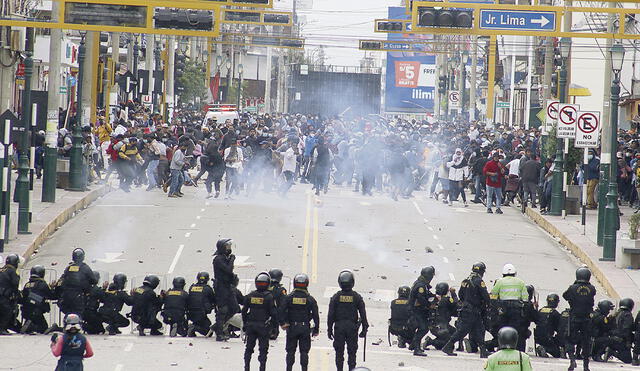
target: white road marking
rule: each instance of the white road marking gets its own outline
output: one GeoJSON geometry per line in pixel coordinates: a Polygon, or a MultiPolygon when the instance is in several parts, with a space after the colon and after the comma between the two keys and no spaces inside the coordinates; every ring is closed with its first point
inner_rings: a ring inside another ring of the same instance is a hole
{"type": "Polygon", "coordinates": [[[206,210],[203,208],[199,211],[204,212],[206,210]]]}
{"type": "Polygon", "coordinates": [[[192,233],[188,232],[186,234],[185,232],[185,237],[188,238],[189,238],[191,234],[192,233]]]}
{"type": "Polygon", "coordinates": [[[433,237],[436,241],[437,240],[439,239],[437,235],[434,234],[433,237]]]}
{"type": "Polygon", "coordinates": [[[126,208],[133,207],[157,207],[157,205],[139,204],[98,204],[97,207],[128,207],[126,208]]]}
{"type": "Polygon", "coordinates": [[[97,259],[95,260],[101,262],[106,263],[113,263],[122,261],[125,259],[119,259],[119,257],[124,253],[115,253],[107,252],[109,253],[105,253],[105,258],[103,259],[97,259]]]}
{"type": "Polygon", "coordinates": [[[431,231],[435,230],[431,227],[429,226],[428,226],[427,228],[431,231]]]}
{"type": "Polygon", "coordinates": [[[417,211],[420,215],[423,215],[423,212],[415,201],[412,201],[413,204],[417,211]]]}
{"type": "Polygon", "coordinates": [[[180,244],[179,247],[169,268],[168,273],[169,274],[173,273],[174,270],[177,263],[184,248],[184,244],[180,244]]]}
{"type": "Polygon", "coordinates": [[[444,246],[441,244],[439,244],[437,245],[439,249],[444,250],[444,246]]]}
{"type": "Polygon", "coordinates": [[[371,204],[372,203],[362,201],[361,200],[360,205],[365,206],[370,206],[371,204]]]}
{"type": "Polygon", "coordinates": [[[424,218],[423,217],[423,221],[426,223],[428,223],[428,219],[424,218]]]}
{"type": "Polygon", "coordinates": [[[205,206],[210,206],[210,202],[208,200],[206,203],[205,201],[205,206]]]}
{"type": "Polygon", "coordinates": [[[451,281],[455,281],[455,275],[454,277],[453,273],[449,273],[449,277],[451,281]]]}
{"type": "Polygon", "coordinates": [[[456,208],[455,210],[456,212],[469,213],[470,211],[466,209],[460,208],[456,208]]]}
{"type": "Polygon", "coordinates": [[[195,217],[197,218],[195,219],[200,220],[201,218],[201,216],[199,215],[195,217]]]}
{"type": "Polygon", "coordinates": [[[131,351],[133,347],[133,343],[127,343],[125,347],[124,348],[124,352],[129,352],[131,351]]]}
{"type": "MultiPolygon", "coordinates": [[[[367,301],[389,302],[396,298],[396,293],[394,290],[378,289],[371,289],[373,290],[359,291],[357,292],[367,301]]],[[[336,293],[341,290],[339,287],[327,286],[324,291],[323,297],[329,299],[336,293]]]]}
{"type": "Polygon", "coordinates": [[[190,226],[190,228],[195,228],[196,226],[195,222],[194,224],[193,222],[190,226]]]}
{"type": "Polygon", "coordinates": [[[121,364],[117,364],[115,368],[114,367],[114,371],[122,371],[124,366],[121,364]]]}
{"type": "MultiPolygon", "coordinates": [[[[249,267],[254,265],[256,263],[252,262],[248,262],[249,256],[236,256],[235,262],[234,263],[234,267],[238,268],[239,267],[249,267]]],[[[250,281],[253,282],[253,280],[250,281]]]]}
{"type": "Polygon", "coordinates": [[[447,257],[443,257],[444,264],[445,263],[449,263],[449,261],[447,257]]]}

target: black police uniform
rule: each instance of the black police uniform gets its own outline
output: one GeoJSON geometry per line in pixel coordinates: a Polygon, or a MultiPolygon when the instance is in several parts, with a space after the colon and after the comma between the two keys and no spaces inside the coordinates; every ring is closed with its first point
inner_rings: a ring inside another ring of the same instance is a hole
{"type": "Polygon", "coordinates": [[[365,334],[369,326],[367,319],[364,301],[361,295],[351,289],[349,290],[341,290],[334,294],[330,301],[329,306],[327,323],[330,334],[333,334],[333,346],[336,352],[336,358],[335,360],[338,371],[342,371],[344,363],[344,349],[346,343],[347,349],[348,359],[347,363],[350,370],[356,367],[356,354],[358,347],[358,328],[360,323],[362,326],[362,330],[365,334]]]}
{"type": "Polygon", "coordinates": [[[560,358],[560,348],[559,329],[561,317],[560,313],[554,308],[546,306],[539,310],[538,315],[538,319],[534,333],[535,343],[543,347],[545,352],[556,358],[560,358]]]}
{"type": "Polygon", "coordinates": [[[111,283],[105,293],[103,301],[103,305],[99,308],[98,312],[101,316],[103,320],[107,325],[106,329],[110,335],[114,335],[120,333],[119,328],[129,327],[130,321],[120,313],[125,304],[130,306],[134,303],[132,297],[125,291],[120,289],[113,283],[111,283]]]}
{"type": "Polygon", "coordinates": [[[398,337],[398,346],[402,348],[406,347],[406,343],[413,340],[415,329],[409,324],[412,313],[408,298],[397,298],[392,301],[390,306],[391,312],[391,317],[389,320],[389,327],[388,329],[389,333],[398,337]]]}
{"type": "Polygon", "coordinates": [[[0,333],[4,332],[8,329],[13,327],[16,321],[16,316],[17,314],[15,308],[19,294],[19,290],[18,288],[20,279],[15,266],[7,264],[0,269],[0,333]]]}
{"type": "Polygon", "coordinates": [[[582,350],[583,362],[588,365],[588,357],[590,356],[591,346],[590,316],[593,310],[594,302],[594,298],[596,294],[596,290],[594,286],[587,282],[575,281],[563,294],[563,298],[568,302],[570,307],[569,328],[569,335],[567,341],[567,353],[570,359],[575,363],[576,353],[576,345],[580,344],[582,350]]]}
{"type": "Polygon", "coordinates": [[[74,313],[82,316],[85,309],[86,294],[92,286],[98,283],[90,267],[84,262],[78,264],[71,262],[66,268],[60,279],[62,292],[59,303],[60,309],[64,314],[74,313]]]}
{"type": "Polygon", "coordinates": [[[531,323],[538,323],[538,312],[531,301],[525,301],[523,304],[521,321],[517,329],[519,335],[518,339],[517,348],[521,351],[525,351],[526,341],[531,335],[530,327],[531,323]]]}
{"type": "Polygon", "coordinates": [[[634,336],[633,353],[632,364],[635,366],[640,365],[640,312],[638,312],[635,318],[634,325],[634,336]]]}
{"type": "Polygon", "coordinates": [[[192,322],[193,330],[192,336],[196,331],[204,335],[208,335],[211,326],[211,322],[207,315],[211,313],[215,305],[216,301],[215,295],[212,287],[205,283],[195,283],[190,286],[188,293],[189,294],[187,304],[187,317],[192,322]]]}
{"type": "Polygon", "coordinates": [[[134,322],[138,324],[140,335],[143,335],[143,330],[148,328],[152,330],[152,334],[158,334],[158,329],[162,328],[162,324],[156,317],[161,307],[162,303],[161,298],[157,296],[153,289],[145,284],[144,285],[133,290],[132,299],[133,304],[132,307],[131,317],[134,322]]]}
{"type": "Polygon", "coordinates": [[[238,310],[238,304],[233,284],[235,277],[234,271],[234,255],[217,254],[213,261],[213,270],[215,279],[214,283],[214,287],[216,298],[217,312],[216,310],[215,326],[217,338],[221,341],[222,332],[224,325],[238,310]]]}
{"type": "Polygon", "coordinates": [[[443,348],[444,352],[452,353],[454,344],[462,339],[468,334],[473,342],[480,348],[481,357],[486,357],[486,351],[484,339],[485,329],[483,319],[490,302],[490,297],[481,275],[473,271],[468,278],[462,281],[459,293],[460,304],[458,314],[458,318],[456,330],[447,343],[443,348]]]}
{"type": "Polygon", "coordinates": [[[561,358],[566,358],[566,353],[569,344],[568,340],[569,334],[569,328],[570,308],[565,308],[560,314],[560,319],[558,329],[558,339],[560,346],[561,358]]]}
{"type": "Polygon", "coordinates": [[[295,359],[296,348],[299,346],[300,350],[300,363],[303,370],[307,370],[309,356],[308,356],[311,346],[311,337],[312,331],[316,336],[319,332],[319,312],[317,302],[314,297],[309,294],[307,290],[296,288],[289,295],[284,297],[281,305],[279,319],[280,325],[288,325],[286,337],[286,366],[287,371],[292,370],[295,359]],[[313,330],[311,327],[311,319],[314,324],[313,330]]]}
{"type": "Polygon", "coordinates": [[[607,313],[604,313],[598,308],[590,315],[591,319],[591,335],[593,339],[593,346],[592,355],[595,361],[602,361],[602,356],[611,342],[611,338],[615,327],[615,322],[613,317],[609,315],[609,311],[607,308],[607,313]]]}
{"type": "Polygon", "coordinates": [[[455,332],[456,328],[450,324],[452,317],[457,316],[458,314],[458,299],[455,293],[451,295],[441,296],[437,303],[434,321],[431,328],[431,332],[435,335],[435,339],[427,338],[425,345],[432,345],[439,350],[446,344],[449,339],[455,332]]]}
{"type": "Polygon", "coordinates": [[[428,333],[431,316],[436,307],[437,303],[435,295],[430,291],[431,287],[424,277],[420,276],[414,283],[412,287],[409,299],[409,302],[412,312],[411,322],[416,326],[416,331],[411,342],[409,350],[420,350],[422,338],[428,333]]]}
{"type": "MultiPolygon", "coordinates": [[[[283,300],[287,295],[287,291],[279,282],[275,282],[270,285],[269,290],[273,297],[276,308],[280,308],[283,300]]],[[[270,321],[270,340],[276,340],[279,334],[279,324],[275,321],[270,321]]]]}
{"type": "Polygon", "coordinates": [[[612,341],[609,346],[611,350],[611,354],[624,363],[632,363],[631,346],[634,339],[634,319],[630,310],[621,308],[616,314],[615,319],[615,327],[613,332],[612,341]]]}
{"type": "Polygon", "coordinates": [[[277,311],[273,297],[270,291],[266,290],[255,290],[244,297],[242,312],[243,325],[246,335],[246,346],[244,355],[245,367],[245,371],[248,371],[251,359],[256,343],[259,342],[259,354],[258,358],[260,365],[260,371],[265,371],[269,346],[269,324],[272,320],[277,322],[277,311]]]}
{"type": "Polygon", "coordinates": [[[175,324],[177,334],[183,336],[187,336],[187,322],[186,318],[187,304],[189,294],[185,291],[181,289],[176,289],[174,288],[167,291],[162,295],[163,309],[161,313],[164,323],[172,326],[172,336],[173,334],[173,327],[175,324]]]}
{"type": "Polygon", "coordinates": [[[22,316],[25,321],[25,328],[23,325],[23,332],[28,333],[35,332],[40,333],[44,333],[48,327],[44,314],[50,312],[50,305],[47,301],[53,299],[53,292],[45,280],[37,276],[31,276],[29,280],[24,286],[22,291],[21,308],[22,316]],[[30,320],[30,325],[26,325],[30,320]]]}
{"type": "Polygon", "coordinates": [[[92,285],[88,290],[86,294],[84,311],[82,315],[84,331],[88,334],[100,334],[105,332],[103,325],[103,320],[98,311],[101,301],[103,301],[105,296],[104,290],[100,287],[96,285],[92,285]]]}

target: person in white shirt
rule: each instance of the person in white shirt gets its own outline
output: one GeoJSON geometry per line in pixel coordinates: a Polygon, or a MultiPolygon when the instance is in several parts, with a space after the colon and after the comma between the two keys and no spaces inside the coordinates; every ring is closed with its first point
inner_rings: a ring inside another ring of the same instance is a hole
{"type": "Polygon", "coordinates": [[[281,187],[280,192],[281,196],[285,196],[293,183],[297,164],[296,157],[297,159],[297,153],[296,148],[294,144],[289,143],[288,147],[285,151],[281,152],[283,156],[282,174],[284,177],[284,182],[281,187]]]}
{"type": "Polygon", "coordinates": [[[505,189],[505,201],[504,206],[508,206],[513,201],[515,197],[518,193],[519,185],[519,171],[521,158],[524,153],[520,153],[512,160],[505,166],[509,170],[507,182],[505,189]]]}
{"type": "Polygon", "coordinates": [[[238,176],[242,173],[243,165],[243,153],[241,147],[239,147],[236,139],[234,139],[229,147],[225,149],[223,158],[225,162],[226,172],[225,198],[229,199],[234,191],[238,194],[240,190],[239,185],[240,177],[238,176]]]}

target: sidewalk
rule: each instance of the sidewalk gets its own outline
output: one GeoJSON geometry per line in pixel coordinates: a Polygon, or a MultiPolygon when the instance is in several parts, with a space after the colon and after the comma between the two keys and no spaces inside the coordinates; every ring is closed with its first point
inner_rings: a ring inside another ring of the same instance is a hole
{"type": "MultiPolygon", "coordinates": [[[[35,181],[31,206],[32,214],[32,221],[29,226],[30,234],[17,234],[17,219],[18,203],[11,202],[9,219],[10,225],[9,241],[5,243],[3,257],[13,252],[28,260],[31,256],[46,240],[58,228],[74,216],[76,212],[83,209],[100,197],[112,190],[109,184],[96,184],[89,187],[88,191],[82,192],[73,192],[62,189],[56,189],[56,203],[45,203],[40,201],[42,192],[42,179],[35,181]]],[[[12,181],[12,194],[15,185],[12,181]]]]}
{"type": "MultiPolygon", "coordinates": [[[[526,214],[543,229],[556,238],[561,244],[569,249],[576,257],[590,268],[594,277],[601,283],[611,298],[618,299],[626,297],[630,297],[637,301],[640,296],[640,270],[616,268],[615,262],[604,262],[599,260],[602,256],[602,247],[597,246],[597,210],[587,210],[586,229],[581,224],[581,215],[569,215],[564,219],[558,216],[541,215],[537,209],[527,208],[526,214]]],[[[623,206],[620,211],[624,214],[620,219],[621,227],[618,233],[617,254],[621,254],[621,239],[627,237],[629,228],[628,219],[635,209],[623,206]]]]}

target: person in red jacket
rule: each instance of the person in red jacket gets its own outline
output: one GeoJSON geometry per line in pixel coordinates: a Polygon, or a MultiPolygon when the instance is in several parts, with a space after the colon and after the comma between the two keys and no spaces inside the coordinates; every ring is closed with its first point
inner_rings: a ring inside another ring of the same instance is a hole
{"type": "Polygon", "coordinates": [[[501,209],[502,197],[502,179],[504,178],[505,168],[500,162],[500,154],[496,151],[492,156],[492,160],[488,161],[483,168],[483,174],[486,178],[487,200],[487,213],[493,213],[492,209],[492,205],[494,197],[496,202],[496,213],[501,214],[503,213],[501,209]]]}

